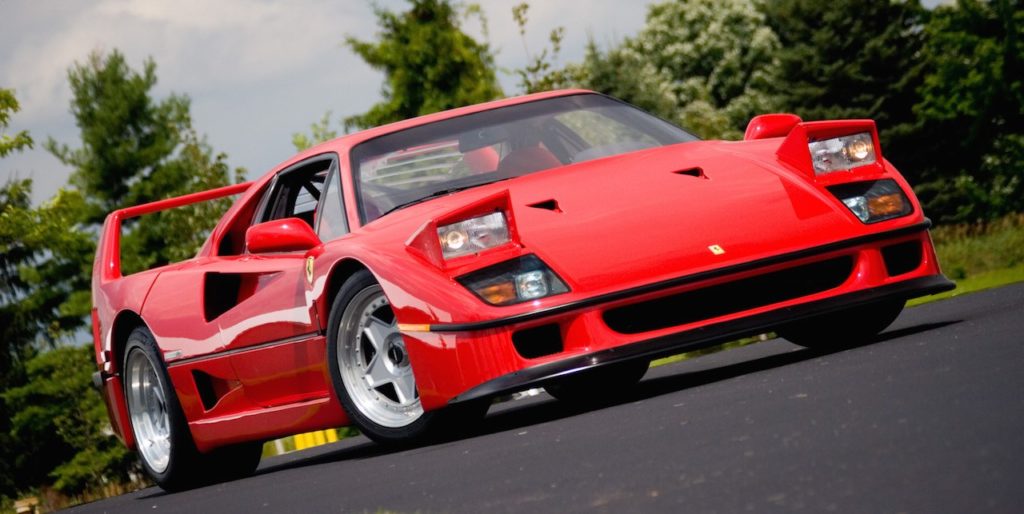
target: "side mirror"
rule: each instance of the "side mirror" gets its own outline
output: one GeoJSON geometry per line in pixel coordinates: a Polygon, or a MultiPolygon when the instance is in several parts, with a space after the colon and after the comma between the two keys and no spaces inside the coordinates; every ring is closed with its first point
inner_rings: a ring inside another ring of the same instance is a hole
{"type": "Polygon", "coordinates": [[[785,137],[799,123],[803,121],[799,116],[792,114],[782,113],[776,114],[768,114],[756,116],[749,122],[744,135],[744,140],[752,140],[779,137],[785,137]]]}
{"type": "Polygon", "coordinates": [[[287,252],[308,250],[320,244],[320,240],[307,223],[300,219],[292,217],[270,221],[251,226],[246,231],[245,240],[247,249],[252,253],[287,252]]]}

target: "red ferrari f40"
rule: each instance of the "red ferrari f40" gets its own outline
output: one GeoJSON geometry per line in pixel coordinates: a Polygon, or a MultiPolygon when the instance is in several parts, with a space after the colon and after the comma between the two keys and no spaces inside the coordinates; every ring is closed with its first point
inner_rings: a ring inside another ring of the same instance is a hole
{"type": "Polygon", "coordinates": [[[343,136],[294,156],[256,181],[114,211],[106,220],[96,256],[93,277],[96,384],[104,394],[114,432],[139,455],[146,472],[163,488],[173,490],[251,473],[259,462],[262,442],[289,434],[352,424],[378,442],[402,442],[473,423],[497,396],[540,386],[565,402],[594,399],[626,389],[640,380],[652,359],[769,331],[807,347],[835,347],[869,340],[897,318],[906,300],[955,287],[941,274],[920,204],[902,175],[883,156],[874,122],[866,120],[804,122],[792,114],[763,115],[752,119],[742,142],[708,141],[614,98],[580,89],[518,97],[447,111],[343,136]],[[193,259],[123,276],[119,242],[124,219],[234,194],[237,198],[193,259]]]}

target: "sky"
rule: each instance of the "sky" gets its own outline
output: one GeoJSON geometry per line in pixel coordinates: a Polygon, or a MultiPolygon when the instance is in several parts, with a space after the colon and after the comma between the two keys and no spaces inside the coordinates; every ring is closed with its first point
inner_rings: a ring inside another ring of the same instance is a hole
{"type": "MultiPolygon", "coordinates": [[[[290,139],[330,110],[335,123],[343,116],[364,112],[379,99],[384,75],[372,69],[341,43],[347,35],[370,40],[377,31],[370,0],[174,0],[98,0],[89,2],[66,0],[0,0],[0,87],[14,89],[22,109],[12,117],[8,132],[28,130],[36,142],[35,148],[0,160],[0,183],[11,177],[34,179],[33,201],[37,204],[52,196],[67,180],[70,170],[42,148],[48,137],[77,149],[80,145],[78,129],[69,110],[71,95],[66,72],[74,62],[83,62],[91,51],[121,50],[134,70],[140,70],[148,56],[157,63],[158,84],[152,93],[158,100],[173,92],[191,97],[193,124],[217,152],[226,152],[230,166],[247,168],[250,179],[261,175],[295,153],[290,139]]],[[[579,2],[533,0],[530,8],[526,45],[535,53],[544,47],[550,29],[563,25],[566,30],[560,62],[580,61],[589,34],[600,44],[611,45],[643,27],[648,1],[594,0],[579,2]]],[[[489,44],[497,51],[496,62],[503,69],[520,68],[527,60],[523,42],[511,14],[512,7],[523,0],[478,0],[489,22],[489,44]]],[[[519,93],[516,76],[499,72],[499,80],[507,95],[519,93]]],[[[403,10],[407,4],[400,0],[378,0],[379,5],[392,10],[403,10]]],[[[463,28],[476,37],[482,37],[479,22],[469,19],[463,28]]]]}

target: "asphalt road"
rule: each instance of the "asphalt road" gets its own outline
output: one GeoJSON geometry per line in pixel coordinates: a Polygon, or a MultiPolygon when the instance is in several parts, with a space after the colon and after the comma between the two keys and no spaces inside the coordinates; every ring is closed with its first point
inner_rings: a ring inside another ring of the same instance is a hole
{"type": "Polygon", "coordinates": [[[264,461],[255,477],[176,494],[150,489],[79,507],[74,512],[409,512],[763,512],[975,513],[1024,511],[1024,290],[1024,283],[908,309],[874,344],[830,354],[814,353],[779,339],[651,370],[634,395],[613,406],[573,411],[544,394],[495,406],[479,430],[464,439],[389,453],[361,437],[264,461]]]}

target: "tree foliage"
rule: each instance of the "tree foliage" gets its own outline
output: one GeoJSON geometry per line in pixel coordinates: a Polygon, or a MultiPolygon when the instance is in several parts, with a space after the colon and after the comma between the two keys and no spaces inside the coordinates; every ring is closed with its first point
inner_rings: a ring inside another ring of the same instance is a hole
{"type": "Polygon", "coordinates": [[[292,137],[292,143],[296,150],[300,152],[321,143],[338,137],[338,132],[330,127],[330,122],[331,112],[327,111],[320,120],[311,124],[309,134],[303,133],[294,133],[292,137]]]}
{"type": "Polygon", "coordinates": [[[9,125],[11,116],[21,109],[17,101],[13,90],[0,88],[0,158],[4,157],[13,152],[17,152],[32,147],[34,143],[28,132],[24,130],[18,132],[12,135],[7,134],[6,130],[9,125]]]}
{"type": "MultiPolygon", "coordinates": [[[[81,132],[81,147],[74,149],[50,139],[45,147],[73,169],[69,186],[35,208],[30,204],[31,180],[13,180],[0,189],[0,277],[0,330],[4,347],[0,433],[0,496],[50,483],[67,494],[78,494],[112,481],[125,481],[135,466],[122,445],[112,435],[101,399],[91,388],[91,372],[96,370],[91,348],[65,348],[58,343],[83,329],[90,307],[91,268],[100,221],[113,209],[226,185],[241,178],[241,170],[231,170],[223,153],[216,153],[191,126],[188,97],[174,95],[155,101],[150,94],[156,83],[155,64],[147,60],[141,72],[131,69],[117,50],[105,55],[95,53],[68,71],[73,97],[70,109],[81,132]]],[[[125,225],[122,241],[122,264],[126,273],[193,256],[230,200],[221,200],[147,216],[125,225]]],[[[0,101],[0,129],[4,129],[15,104],[0,101]]],[[[23,137],[3,138],[4,144],[27,146],[25,133],[23,137]]]]}
{"type": "Polygon", "coordinates": [[[645,26],[639,33],[604,51],[590,40],[583,63],[568,66],[564,75],[570,83],[616,96],[684,126],[705,138],[739,138],[752,115],[773,110],[775,104],[767,89],[780,43],[753,0],[678,0],[650,5],[645,26]]]}
{"type": "MultiPolygon", "coordinates": [[[[242,170],[231,171],[224,154],[216,154],[191,126],[190,103],[186,96],[173,94],[159,101],[152,98],[151,93],[157,82],[155,62],[147,59],[141,72],[132,69],[118,50],[108,54],[92,53],[85,62],[73,64],[68,76],[73,95],[71,111],[80,130],[82,146],[74,150],[51,139],[45,145],[63,163],[72,167],[71,184],[86,200],[88,215],[83,221],[95,230],[108,212],[121,208],[230,184],[242,178],[242,170]]],[[[122,246],[122,265],[126,272],[138,271],[194,255],[217,219],[216,213],[227,209],[230,200],[220,200],[127,221],[122,246]]]]}
{"type": "Polygon", "coordinates": [[[917,149],[920,157],[917,161],[924,184],[918,191],[930,214],[945,222],[990,219],[1006,213],[1024,211],[1024,3],[1019,0],[961,0],[956,6],[938,6],[926,28],[924,58],[926,75],[914,110],[919,119],[917,149]]]}
{"type": "Polygon", "coordinates": [[[26,368],[26,383],[2,392],[3,399],[14,411],[11,433],[19,445],[14,464],[20,481],[31,485],[52,481],[55,487],[66,494],[77,495],[89,488],[111,481],[125,483],[132,480],[131,473],[137,471],[133,456],[109,432],[106,410],[96,391],[92,389],[90,375],[94,369],[92,347],[63,346],[39,355],[28,362],[26,368]]]}
{"type": "Polygon", "coordinates": [[[492,53],[486,44],[478,42],[461,30],[458,12],[448,0],[409,0],[409,11],[394,13],[378,7],[375,12],[380,30],[377,41],[363,41],[349,36],[345,43],[368,64],[385,73],[385,84],[382,89],[382,100],[365,113],[345,118],[345,128],[367,128],[452,108],[488,101],[503,96],[494,74],[492,53]]]}
{"type": "Polygon", "coordinates": [[[923,77],[921,53],[925,38],[923,29],[928,13],[917,0],[900,0],[881,2],[863,2],[855,0],[779,0],[763,4],[768,23],[780,38],[779,64],[770,83],[782,106],[807,120],[871,118],[877,122],[884,154],[899,165],[914,183],[919,179],[913,132],[915,120],[913,109],[923,77]]]}
{"type": "Polygon", "coordinates": [[[561,46],[565,31],[564,27],[560,26],[551,30],[548,37],[549,46],[545,46],[540,53],[532,54],[527,44],[526,36],[529,6],[528,2],[523,2],[512,7],[512,14],[519,31],[528,62],[523,68],[514,70],[520,78],[520,87],[527,93],[534,93],[558,88],[570,83],[577,78],[574,68],[558,68],[554,64],[561,50],[561,46]]]}

